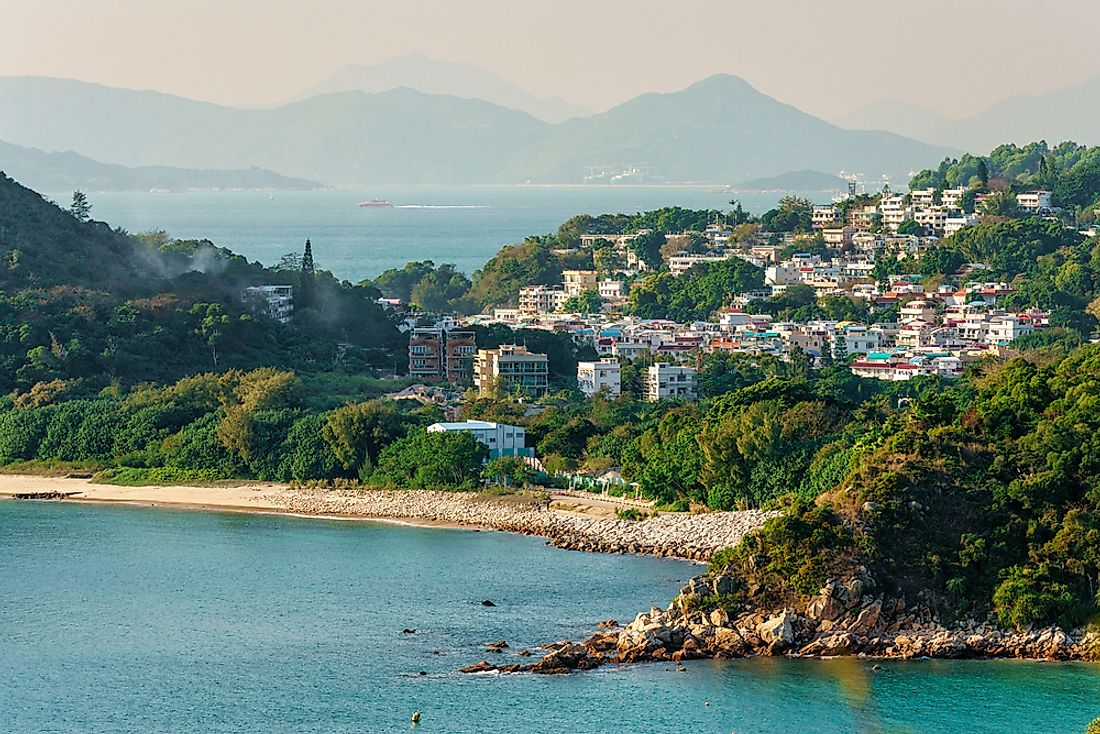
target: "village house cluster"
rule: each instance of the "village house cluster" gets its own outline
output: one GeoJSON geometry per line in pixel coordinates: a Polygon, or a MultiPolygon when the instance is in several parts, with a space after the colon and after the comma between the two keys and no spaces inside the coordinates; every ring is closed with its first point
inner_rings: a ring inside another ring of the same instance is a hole
{"type": "MultiPolygon", "coordinates": [[[[874,204],[843,207],[841,202],[813,206],[812,233],[798,235],[757,232],[738,241],[731,228],[715,223],[699,233],[666,234],[669,273],[680,278],[696,265],[738,258],[763,269],[763,289],[729,295],[730,304],[713,320],[688,323],[638,318],[627,313],[631,282],[648,269],[632,248],[633,239],[649,232],[581,235],[580,248],[608,249],[615,258],[615,270],[564,270],[559,284],[521,286],[514,306],[459,320],[447,318],[432,326],[412,328],[409,351],[409,373],[419,378],[471,385],[484,393],[500,385],[538,397],[549,390],[547,357],[515,344],[478,350],[469,327],[474,324],[502,323],[516,330],[539,329],[570,334],[576,341],[593,346],[600,360],[579,363],[576,377],[581,391],[590,396],[602,391],[614,397],[622,391],[622,362],[645,358],[640,387],[645,400],[694,399],[698,394],[696,371],[702,354],[720,352],[770,355],[788,361],[796,355],[816,366],[843,361],[858,376],[904,381],[918,375],[959,376],[967,363],[1007,347],[1015,338],[1049,326],[1049,314],[1036,310],[1006,310],[998,304],[1014,291],[1009,284],[982,280],[983,263],[969,263],[944,284],[926,291],[919,276],[876,272],[876,264],[883,256],[919,257],[939,240],[979,221],[975,215],[963,212],[981,204],[982,194],[960,188],[915,190],[903,195],[885,191],[874,204]],[[870,313],[890,313],[889,320],[863,322],[839,320],[784,321],[754,310],[753,302],[778,297],[793,286],[808,286],[817,299],[839,296],[870,306],[870,313]],[[571,300],[586,294],[598,296],[598,313],[568,313],[571,300]],[[803,242],[825,244],[811,252],[788,254],[803,242]],[[691,241],[691,251],[674,251],[691,241]]],[[[1037,191],[1017,195],[1019,210],[1042,215],[1051,213],[1051,192],[1037,191]]]]}

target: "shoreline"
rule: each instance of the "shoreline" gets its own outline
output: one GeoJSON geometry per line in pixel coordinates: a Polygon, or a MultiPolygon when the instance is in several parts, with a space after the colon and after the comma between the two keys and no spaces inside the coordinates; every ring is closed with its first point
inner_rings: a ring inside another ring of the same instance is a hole
{"type": "Polygon", "coordinates": [[[319,519],[371,521],[425,528],[499,531],[545,538],[555,547],[590,552],[648,555],[706,563],[717,552],[739,542],[742,536],[761,526],[771,514],[766,512],[664,513],[638,522],[613,518],[605,500],[595,495],[590,502],[570,496],[550,504],[528,495],[490,495],[482,493],[421,490],[342,490],[294,489],[282,484],[256,482],[234,486],[123,486],[92,483],[88,478],[0,475],[0,498],[30,493],[59,494],[57,501],[267,514],[319,519]]]}
{"type": "Polygon", "coordinates": [[[459,672],[501,671],[559,674],[611,665],[639,663],[680,663],[690,660],[723,660],[758,657],[783,657],[813,659],[858,658],[874,660],[953,659],[1000,659],[1095,662],[1100,659],[1100,630],[1083,627],[1065,630],[1056,626],[1010,630],[999,628],[992,619],[967,618],[944,624],[933,606],[920,598],[910,603],[878,593],[870,575],[862,568],[855,576],[829,580],[815,596],[791,606],[764,609],[745,602],[726,606],[707,602],[736,594],[738,579],[722,574],[693,577],[665,609],[653,607],[623,626],[613,619],[599,624],[597,632],[578,644],[568,641],[542,646],[550,652],[534,663],[497,666],[484,660],[459,672]]]}

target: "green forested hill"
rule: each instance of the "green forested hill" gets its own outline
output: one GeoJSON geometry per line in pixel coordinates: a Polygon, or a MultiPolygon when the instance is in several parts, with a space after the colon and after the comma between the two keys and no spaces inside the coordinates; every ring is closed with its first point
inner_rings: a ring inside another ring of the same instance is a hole
{"type": "Polygon", "coordinates": [[[0,178],[0,392],[26,396],[36,389],[78,395],[92,393],[110,385],[173,380],[199,371],[279,365],[307,371],[340,369],[392,350],[400,336],[375,300],[379,292],[372,288],[341,283],[327,273],[270,270],[205,241],[176,241],[159,232],[135,237],[96,221],[84,221],[5,177],[0,178]],[[293,323],[284,325],[249,313],[240,300],[242,288],[267,283],[295,285],[296,311],[293,323]]]}
{"type": "Polygon", "coordinates": [[[44,288],[58,285],[89,286],[121,292],[136,290],[142,282],[157,276],[150,261],[139,257],[133,240],[102,223],[82,222],[67,212],[44,201],[39,194],[3,176],[0,180],[0,254],[3,258],[3,267],[0,271],[0,286],[5,289],[44,288]]]}

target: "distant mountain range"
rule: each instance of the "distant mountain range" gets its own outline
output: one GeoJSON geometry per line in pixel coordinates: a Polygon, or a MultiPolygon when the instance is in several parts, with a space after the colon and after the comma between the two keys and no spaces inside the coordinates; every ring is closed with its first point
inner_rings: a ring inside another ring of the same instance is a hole
{"type": "Polygon", "coordinates": [[[350,91],[379,93],[405,87],[429,94],[440,94],[485,101],[501,106],[525,112],[545,122],[555,123],[592,114],[592,110],[568,102],[558,97],[538,98],[524,90],[501,79],[490,71],[465,63],[446,62],[432,59],[419,52],[415,52],[376,64],[367,66],[353,65],[345,67],[296,96],[294,102],[325,94],[350,91]]]}
{"type": "Polygon", "coordinates": [[[73,152],[47,153],[36,149],[17,146],[0,141],[0,171],[26,186],[39,191],[52,192],[82,189],[86,191],[145,191],[160,189],[175,191],[221,189],[310,190],[324,187],[320,182],[283,176],[268,170],[257,168],[238,170],[200,170],[158,166],[131,167],[102,163],[73,152]]]}
{"type": "Polygon", "coordinates": [[[169,166],[196,169],[244,169],[259,167],[296,177],[347,186],[392,183],[579,183],[593,166],[609,168],[640,166],[649,172],[646,182],[694,182],[727,183],[802,169],[861,172],[874,179],[885,173],[904,181],[910,171],[930,165],[956,151],[887,133],[845,130],[764,95],[736,76],[718,75],[675,93],[642,95],[601,114],[550,125],[526,113],[483,101],[400,88],[378,93],[351,91],[315,96],[272,109],[235,109],[150,91],[125,90],[76,81],[36,77],[0,77],[0,140],[45,151],[72,150],[96,160],[127,166],[169,166]]]}
{"type": "Polygon", "coordinates": [[[1044,139],[1053,144],[1067,140],[1090,145],[1100,144],[1100,75],[1086,82],[1040,95],[1014,96],[993,105],[971,117],[952,119],[925,108],[893,100],[878,102],[837,118],[836,123],[847,128],[871,130],[886,130],[927,142],[958,148],[976,153],[984,153],[1003,143],[1010,142],[1021,144],[1044,139]]]}

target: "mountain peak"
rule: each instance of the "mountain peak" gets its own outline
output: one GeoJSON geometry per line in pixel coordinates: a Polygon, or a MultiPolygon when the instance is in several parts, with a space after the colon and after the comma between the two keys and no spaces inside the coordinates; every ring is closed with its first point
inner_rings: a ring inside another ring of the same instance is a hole
{"type": "Polygon", "coordinates": [[[427,94],[440,94],[469,99],[477,99],[527,113],[546,122],[554,123],[575,117],[589,115],[591,111],[564,101],[557,97],[539,98],[502,79],[492,72],[464,62],[450,62],[431,58],[418,50],[371,65],[348,65],[298,95],[294,100],[301,100],[320,95],[356,90],[372,93],[385,92],[396,88],[405,87],[427,94]]]}

